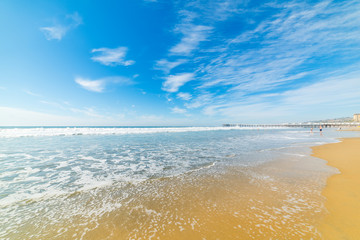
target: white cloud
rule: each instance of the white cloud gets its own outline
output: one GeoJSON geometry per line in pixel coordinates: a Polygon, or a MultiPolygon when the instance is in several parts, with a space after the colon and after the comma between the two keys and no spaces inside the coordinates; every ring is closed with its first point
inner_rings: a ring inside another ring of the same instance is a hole
{"type": "Polygon", "coordinates": [[[191,53],[198,49],[201,42],[208,41],[210,36],[213,32],[214,26],[220,21],[224,21],[234,14],[238,14],[243,11],[242,9],[246,4],[247,1],[229,0],[223,0],[221,1],[179,1],[177,7],[182,10],[178,11],[180,22],[175,26],[174,32],[182,35],[179,43],[178,43],[169,50],[170,55],[187,56],[191,55],[191,53]]]}
{"type": "Polygon", "coordinates": [[[343,75],[319,81],[310,85],[305,86],[294,90],[290,90],[285,92],[281,95],[284,100],[284,104],[294,106],[311,106],[315,107],[322,106],[342,106],[346,107],[347,104],[355,103],[356,105],[360,105],[359,97],[360,95],[360,73],[355,74],[351,74],[343,75]]]}
{"type": "Polygon", "coordinates": [[[165,97],[168,102],[172,102],[173,100],[169,95],[168,93],[165,97]]]}
{"type": "Polygon", "coordinates": [[[172,75],[168,76],[163,84],[162,90],[169,92],[177,92],[179,88],[188,82],[194,79],[194,74],[192,73],[180,73],[182,74],[172,75]]]}
{"type": "Polygon", "coordinates": [[[252,30],[244,31],[235,38],[228,40],[226,44],[214,47],[222,50],[218,57],[209,56],[210,61],[199,69],[206,74],[201,78],[203,82],[202,87],[206,88],[218,86],[227,86],[240,94],[278,89],[284,85],[304,78],[323,70],[327,66],[316,67],[316,71],[303,71],[309,67],[301,67],[307,64],[318,65],[317,59],[345,56],[353,56],[351,49],[358,49],[360,38],[360,25],[357,17],[360,13],[359,5],[353,1],[346,4],[327,1],[312,5],[304,2],[292,2],[273,7],[276,14],[271,16],[267,16],[264,20],[254,25],[252,30]],[[249,48],[245,48],[244,44],[249,45],[249,48]],[[239,53],[237,49],[243,49],[239,53]]]}
{"type": "Polygon", "coordinates": [[[78,113],[86,115],[91,117],[102,118],[103,116],[97,113],[94,109],[89,107],[85,107],[84,109],[74,108],[69,108],[70,111],[74,113],[78,113]]]}
{"type": "Polygon", "coordinates": [[[67,109],[63,106],[64,104],[68,105],[70,105],[65,103],[67,102],[63,102],[63,104],[56,102],[41,100],[40,103],[48,105],[54,107],[64,110],[65,110],[67,109]]]}
{"type": "MultiPolygon", "coordinates": [[[[200,44],[211,39],[209,39],[211,34],[213,33],[214,25],[217,21],[222,21],[232,14],[238,12],[234,9],[240,4],[230,1],[212,2],[204,4],[199,4],[199,2],[193,1],[185,3],[181,1],[177,3],[179,9],[178,13],[180,21],[174,28],[174,33],[175,33],[181,36],[179,42],[170,48],[168,54],[173,58],[181,56],[181,58],[174,60],[162,59],[157,61],[154,69],[161,70],[166,74],[169,74],[173,69],[189,61],[189,59],[185,59],[184,57],[188,58],[193,56],[193,53],[200,50],[204,52],[204,49],[200,49],[200,44]],[[202,24],[198,24],[204,20],[207,21],[202,24]]],[[[176,92],[178,89],[177,84],[171,84],[174,82],[181,82],[181,80],[177,81],[178,76],[170,76],[164,84],[162,89],[169,92],[176,92]]],[[[179,86],[183,85],[182,82],[179,86]]]]}
{"type": "Polygon", "coordinates": [[[175,107],[171,109],[172,112],[178,114],[184,114],[188,111],[186,109],[178,108],[179,107],[175,107]]]}
{"type": "Polygon", "coordinates": [[[62,24],[58,23],[51,26],[45,27],[41,27],[40,29],[44,34],[47,40],[51,40],[55,39],[56,40],[60,40],[65,36],[68,31],[74,29],[81,24],[82,24],[82,19],[76,11],[74,14],[68,15],[66,17],[62,24]]]}
{"type": "Polygon", "coordinates": [[[186,56],[188,55],[199,46],[200,42],[207,40],[208,37],[210,33],[213,28],[208,26],[189,24],[181,24],[181,25],[177,27],[176,31],[180,32],[184,35],[183,36],[179,43],[170,49],[170,54],[173,55],[182,55],[186,56]]]}
{"type": "Polygon", "coordinates": [[[90,91],[97,92],[103,92],[108,84],[115,84],[121,86],[131,85],[135,83],[130,79],[125,77],[119,76],[113,76],[111,77],[107,77],[99,79],[92,80],[90,79],[86,79],[81,77],[77,77],[75,78],[75,82],[81,86],[83,88],[90,91]]]}
{"type": "Polygon", "coordinates": [[[201,94],[200,94],[190,102],[185,104],[186,107],[190,109],[195,108],[203,107],[204,106],[210,104],[216,99],[214,95],[210,93],[203,93],[201,94]]]}
{"type": "Polygon", "coordinates": [[[83,88],[90,91],[97,92],[102,92],[104,91],[106,82],[103,80],[90,80],[78,77],[75,80],[75,82],[81,86],[83,88]]]}
{"type": "Polygon", "coordinates": [[[360,85],[356,83],[360,82],[360,72],[356,73],[341,75],[337,77],[324,79],[314,83],[292,90],[288,90],[281,93],[271,94],[260,94],[244,97],[240,97],[235,94],[231,97],[227,95],[227,101],[222,103],[218,100],[209,104],[204,108],[203,113],[207,115],[220,115],[228,117],[230,119],[241,119],[242,122],[252,121],[253,122],[278,122],[280,118],[283,121],[294,121],[296,122],[341,117],[346,117],[350,116],[360,108],[359,94],[360,90],[360,85]]]}
{"type": "Polygon", "coordinates": [[[155,68],[156,70],[160,70],[167,74],[173,69],[181,65],[182,64],[186,63],[189,60],[183,59],[178,59],[174,61],[169,61],[166,59],[161,59],[156,62],[155,68]]]}
{"type": "Polygon", "coordinates": [[[185,93],[181,92],[177,94],[177,97],[183,100],[187,100],[186,101],[191,99],[192,98],[191,94],[187,93],[185,93]]]}
{"type": "Polygon", "coordinates": [[[79,108],[71,106],[71,104],[65,101],[59,102],[46,101],[42,100],[40,102],[47,105],[63,110],[65,112],[71,112],[76,114],[79,116],[83,116],[85,115],[91,117],[102,118],[106,118],[106,116],[104,116],[98,113],[94,108],[95,107],[87,107],[79,108]]]}
{"type": "MultiPolygon", "coordinates": [[[[240,20],[244,17],[244,30],[239,30],[237,38],[225,39],[214,30],[205,31],[203,41],[211,41],[211,43],[202,45],[189,45],[182,50],[180,44],[176,45],[172,50],[177,47],[186,55],[189,62],[196,63],[195,68],[190,71],[196,73],[198,94],[192,93],[192,98],[185,105],[186,109],[203,108],[202,112],[208,115],[226,116],[245,119],[247,115],[252,117],[255,122],[258,116],[268,116],[268,120],[276,117],[289,119],[298,114],[312,118],[307,112],[320,115],[333,106],[339,106],[337,112],[343,112],[351,106],[359,106],[356,96],[357,86],[352,89],[348,86],[355,85],[356,80],[348,80],[341,78],[336,81],[322,80],[343,73],[356,71],[360,63],[358,55],[354,54],[360,47],[360,23],[358,19],[360,12],[360,3],[356,1],[339,2],[333,1],[321,1],[317,3],[311,3],[300,1],[292,1],[291,3],[273,4],[265,4],[256,9],[248,9],[244,16],[235,16],[240,20]],[[255,16],[252,11],[257,11],[258,16],[263,14],[260,21],[252,19],[247,23],[245,18],[255,16]],[[198,49],[202,47],[196,56],[189,54],[198,49]],[[351,64],[358,65],[348,69],[347,67],[351,64]],[[311,111],[316,108],[317,112],[311,111]]],[[[184,31],[183,37],[185,38],[186,26],[213,26],[210,21],[200,20],[205,13],[210,19],[211,3],[205,7],[203,12],[198,12],[198,16],[190,15],[178,25],[178,32],[184,31]]],[[[220,11],[218,17],[222,19],[232,14],[230,4],[220,11]]],[[[238,8],[232,12],[240,12],[238,8]]],[[[176,92],[179,88],[175,88],[172,92],[176,92]]]]}
{"type": "Polygon", "coordinates": [[[94,49],[90,52],[95,53],[97,54],[91,58],[92,60],[108,66],[115,66],[120,65],[127,66],[132,65],[136,62],[132,60],[125,60],[125,57],[127,53],[128,49],[127,47],[119,47],[114,49],[106,48],[102,48],[94,49]]]}
{"type": "Polygon", "coordinates": [[[63,38],[68,30],[68,28],[64,26],[58,25],[59,26],[45,27],[40,28],[43,32],[47,40],[54,40],[52,39],[60,40],[63,38]]]}
{"type": "Polygon", "coordinates": [[[126,86],[135,84],[135,82],[130,78],[125,77],[121,76],[112,76],[110,77],[106,77],[101,79],[105,81],[108,83],[113,83],[117,85],[126,86]]]}

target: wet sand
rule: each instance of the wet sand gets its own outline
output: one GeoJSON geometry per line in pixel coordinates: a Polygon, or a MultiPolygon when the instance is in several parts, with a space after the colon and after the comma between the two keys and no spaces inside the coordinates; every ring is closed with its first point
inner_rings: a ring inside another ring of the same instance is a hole
{"type": "Polygon", "coordinates": [[[350,138],[346,139],[342,139],[342,142],[313,147],[313,156],[327,160],[329,165],[338,168],[341,173],[332,176],[328,179],[327,184],[322,194],[327,198],[325,205],[328,211],[328,212],[323,221],[320,222],[319,229],[322,235],[323,239],[360,239],[360,138],[350,138]]]}
{"type": "Polygon", "coordinates": [[[339,131],[360,131],[360,127],[343,127],[339,129],[337,130],[339,131]]]}
{"type": "Polygon", "coordinates": [[[85,218],[81,215],[64,222],[64,218],[60,216],[58,221],[47,222],[46,213],[40,219],[36,217],[22,229],[23,235],[7,236],[12,239],[44,239],[321,239],[315,224],[324,217],[325,212],[323,207],[324,199],[321,194],[329,174],[325,161],[307,156],[294,158],[290,156],[253,167],[240,167],[230,166],[226,169],[213,168],[203,172],[194,172],[175,177],[150,180],[135,186],[128,185],[128,189],[112,187],[88,196],[81,194],[75,195],[56,206],[49,206],[49,208],[72,209],[76,203],[78,207],[91,208],[94,203],[101,201],[102,195],[111,193],[114,199],[126,193],[121,206],[99,217],[85,218]]]}

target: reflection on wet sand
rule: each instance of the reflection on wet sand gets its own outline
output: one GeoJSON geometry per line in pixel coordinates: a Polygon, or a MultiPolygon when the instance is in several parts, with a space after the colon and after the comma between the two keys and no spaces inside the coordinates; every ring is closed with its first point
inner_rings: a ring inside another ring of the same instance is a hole
{"type": "MultiPolygon", "coordinates": [[[[89,209],[103,198],[112,198],[117,207],[111,210],[112,203],[108,201],[108,208],[101,216],[97,213],[78,214],[68,219],[59,217],[59,221],[50,221],[45,224],[46,220],[40,213],[36,217],[37,226],[21,231],[27,233],[23,236],[35,239],[210,239],[311,239],[317,239],[321,238],[315,226],[317,222],[324,214],[323,204],[324,200],[320,193],[324,185],[329,172],[323,161],[307,157],[292,160],[286,159],[269,162],[256,167],[224,167],[220,169],[213,168],[209,170],[189,173],[175,177],[150,180],[136,185],[129,185],[118,188],[114,186],[97,192],[93,195],[79,194],[71,197],[72,205],[81,202],[79,208],[83,207],[89,209]]],[[[57,206],[50,207],[63,208],[66,212],[68,202],[64,201],[57,206]]]]}

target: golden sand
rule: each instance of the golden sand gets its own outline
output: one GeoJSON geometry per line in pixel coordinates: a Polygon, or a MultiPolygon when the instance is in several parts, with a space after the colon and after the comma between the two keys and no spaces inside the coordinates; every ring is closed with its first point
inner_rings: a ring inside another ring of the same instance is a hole
{"type": "Polygon", "coordinates": [[[355,240],[360,239],[360,138],[351,138],[347,139],[343,139],[340,143],[329,144],[313,147],[314,152],[313,156],[327,160],[329,165],[338,168],[341,173],[330,177],[324,190],[323,194],[327,199],[325,206],[328,210],[328,213],[324,219],[319,225],[319,229],[324,239],[353,239],[355,240]]]}
{"type": "Polygon", "coordinates": [[[100,189],[93,194],[89,192],[74,194],[55,205],[49,204],[45,209],[51,213],[51,209],[62,209],[63,214],[75,208],[89,210],[67,218],[61,215],[44,212],[37,212],[29,222],[7,236],[8,239],[106,239],[110,240],[135,239],[160,239],[164,240],[193,239],[322,239],[316,227],[318,222],[325,216],[324,203],[324,198],[321,194],[329,174],[330,167],[322,160],[313,158],[306,155],[298,156],[286,154],[279,159],[251,167],[233,166],[217,168],[215,167],[203,172],[193,172],[173,177],[149,180],[138,184],[119,188],[115,185],[100,189]],[[91,211],[95,204],[102,203],[102,198],[110,195],[113,200],[119,198],[123,199],[120,205],[112,210],[99,215],[97,211],[91,211]]]}
{"type": "MultiPolygon", "coordinates": [[[[296,160],[287,158],[282,161],[270,162],[257,167],[232,167],[218,175],[189,173],[178,177],[167,178],[148,181],[136,187],[135,191],[125,200],[123,206],[102,216],[94,221],[84,219],[80,216],[53,224],[38,224],[42,228],[36,229],[33,224],[29,224],[29,229],[23,229],[25,235],[9,236],[10,239],[125,239],[261,239],[320,239],[320,235],[314,226],[323,216],[323,198],[320,193],[324,186],[328,173],[316,170],[327,165],[322,161],[317,161],[308,157],[296,160]]],[[[87,203],[91,207],[93,199],[87,203]]],[[[78,195],[73,197],[85,198],[78,195]]],[[[60,207],[67,209],[65,205],[60,207]]]]}

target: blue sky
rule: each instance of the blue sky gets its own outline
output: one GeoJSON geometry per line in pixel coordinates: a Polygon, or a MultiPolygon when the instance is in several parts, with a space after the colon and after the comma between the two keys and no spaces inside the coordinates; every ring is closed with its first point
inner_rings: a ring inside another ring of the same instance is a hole
{"type": "Polygon", "coordinates": [[[352,116],[353,113],[360,112],[360,1],[258,1],[242,0],[204,1],[139,0],[125,1],[25,1],[1,0],[0,5],[0,125],[181,125],[185,126],[206,125],[219,125],[223,123],[271,123],[294,122],[352,116]]]}

